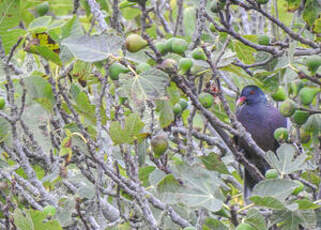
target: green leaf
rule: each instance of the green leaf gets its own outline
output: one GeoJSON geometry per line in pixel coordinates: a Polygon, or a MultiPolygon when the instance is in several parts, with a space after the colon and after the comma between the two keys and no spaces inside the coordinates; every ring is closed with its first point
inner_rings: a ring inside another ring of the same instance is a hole
{"type": "Polygon", "coordinates": [[[78,17],[74,16],[74,17],[67,22],[67,23],[62,26],[61,31],[61,38],[64,39],[68,37],[79,37],[83,35],[84,33],[82,29],[81,25],[78,19],[78,17]]]}
{"type": "Polygon", "coordinates": [[[254,54],[256,51],[254,48],[247,46],[244,44],[238,41],[235,41],[233,44],[234,49],[238,58],[245,64],[252,64],[255,62],[255,58],[254,54]]]}
{"type": "Polygon", "coordinates": [[[30,210],[29,212],[32,219],[33,223],[35,227],[34,230],[62,230],[62,228],[58,221],[56,220],[48,220],[47,222],[46,215],[46,214],[40,211],[36,210],[30,210]]]}
{"type": "Polygon", "coordinates": [[[10,125],[9,125],[8,121],[1,117],[0,120],[0,143],[4,141],[8,137],[10,129],[10,125]]]}
{"type": "Polygon", "coordinates": [[[125,119],[125,123],[124,128],[123,130],[119,122],[112,122],[110,128],[109,132],[114,144],[121,144],[126,143],[130,144],[134,142],[135,140],[139,139],[140,135],[139,137],[140,132],[144,126],[144,124],[141,120],[138,113],[132,113],[127,117],[125,119]]]}
{"type": "Polygon", "coordinates": [[[313,31],[316,33],[321,33],[321,18],[318,18],[320,19],[315,20],[313,27],[313,31]]]}
{"type": "Polygon", "coordinates": [[[206,218],[202,227],[203,230],[228,230],[228,227],[225,225],[220,221],[216,219],[212,218],[206,218]]]}
{"type": "Polygon", "coordinates": [[[247,223],[251,225],[251,226],[257,230],[267,230],[267,229],[264,216],[258,211],[255,209],[250,209],[247,214],[245,221],[245,223],[247,223]]]}
{"type": "Polygon", "coordinates": [[[301,3],[301,0],[286,0],[286,1],[288,4],[288,11],[294,11],[298,9],[301,3]]]}
{"type": "Polygon", "coordinates": [[[321,3],[317,0],[307,0],[305,4],[305,7],[303,13],[303,18],[305,21],[309,26],[313,26],[314,23],[316,19],[320,16],[321,10],[321,3]]]}
{"type": "Polygon", "coordinates": [[[121,38],[117,36],[113,35],[108,35],[102,34],[104,35],[89,36],[85,35],[77,38],[72,36],[67,38],[62,41],[61,45],[66,46],[71,52],[74,56],[76,58],[86,62],[94,62],[101,61],[107,59],[111,55],[117,55],[120,49],[123,42],[121,38]]]}
{"type": "Polygon", "coordinates": [[[8,31],[0,30],[0,35],[2,42],[3,47],[6,55],[9,54],[10,51],[13,46],[14,45],[15,45],[20,37],[23,37],[26,33],[26,31],[21,29],[13,29],[8,31]]]}
{"type": "Polygon", "coordinates": [[[46,46],[36,46],[34,47],[37,53],[41,56],[48,60],[53,62],[58,65],[62,65],[62,63],[58,55],[53,51],[46,46]]]}
{"type": "Polygon", "coordinates": [[[20,0],[4,0],[0,1],[0,31],[7,31],[7,30],[12,28],[18,26],[21,18],[20,11],[20,0]]]}
{"type": "Polygon", "coordinates": [[[296,200],[295,202],[299,205],[299,209],[303,210],[312,209],[316,209],[321,207],[320,205],[315,204],[311,201],[307,199],[303,199],[301,200],[296,200]]]}
{"type": "Polygon", "coordinates": [[[162,128],[168,127],[174,120],[174,115],[173,110],[168,101],[169,100],[158,100],[156,101],[157,107],[157,111],[161,112],[160,113],[159,121],[162,128]]]}
{"type": "Polygon", "coordinates": [[[255,205],[264,207],[276,210],[281,210],[286,208],[283,204],[282,202],[277,199],[273,197],[267,196],[263,197],[254,195],[250,197],[250,199],[255,205]]]}
{"type": "Polygon", "coordinates": [[[282,174],[289,174],[294,172],[300,170],[304,169],[305,165],[305,161],[307,156],[304,154],[300,154],[295,160],[294,157],[295,153],[295,149],[293,145],[284,143],[277,150],[277,156],[272,152],[271,151],[267,152],[266,156],[266,160],[269,162],[272,167],[276,169],[282,174]]]}
{"type": "Polygon", "coordinates": [[[262,196],[260,197],[270,196],[278,199],[282,201],[286,199],[293,191],[297,186],[297,184],[293,181],[286,179],[268,179],[270,180],[265,180],[260,182],[256,184],[253,190],[253,196],[262,196]]]}
{"type": "Polygon", "coordinates": [[[139,168],[139,178],[142,183],[143,186],[145,187],[149,186],[149,176],[155,169],[155,167],[153,166],[147,166],[145,167],[139,168]]]}
{"type": "Polygon", "coordinates": [[[30,215],[29,212],[26,212],[25,215],[23,214],[22,210],[17,208],[18,209],[15,209],[13,216],[14,220],[14,224],[21,230],[34,230],[34,225],[30,215]]]}
{"type": "Polygon", "coordinates": [[[162,196],[175,203],[180,202],[191,208],[197,208],[202,207],[214,212],[218,211],[222,208],[224,196],[220,193],[220,186],[223,182],[219,179],[216,172],[206,170],[206,169],[196,166],[191,166],[182,164],[177,166],[173,169],[175,178],[179,178],[182,182],[182,186],[176,188],[175,192],[172,186],[170,192],[165,189],[161,190],[162,196]]]}
{"type": "Polygon", "coordinates": [[[141,105],[147,100],[152,100],[159,99],[163,97],[167,94],[166,89],[169,83],[169,78],[167,74],[155,68],[154,68],[139,75],[133,76],[129,74],[120,74],[120,80],[121,88],[118,90],[126,94],[123,96],[126,96],[132,99],[137,106],[141,105]]]}
{"type": "Polygon", "coordinates": [[[211,153],[207,156],[202,156],[200,157],[203,163],[208,170],[210,170],[217,171],[223,174],[229,174],[229,172],[227,168],[218,155],[214,153],[211,153]]]}
{"type": "Polygon", "coordinates": [[[52,21],[52,17],[50,16],[42,16],[44,17],[39,17],[34,19],[29,25],[28,30],[29,31],[37,33],[46,32],[49,26],[52,21]]]}
{"type": "Polygon", "coordinates": [[[52,90],[51,86],[48,82],[48,81],[43,78],[37,76],[34,76],[23,79],[26,86],[28,92],[28,96],[32,99],[37,102],[41,105],[46,109],[50,111],[51,111],[53,106],[55,102],[55,99],[52,90]]]}

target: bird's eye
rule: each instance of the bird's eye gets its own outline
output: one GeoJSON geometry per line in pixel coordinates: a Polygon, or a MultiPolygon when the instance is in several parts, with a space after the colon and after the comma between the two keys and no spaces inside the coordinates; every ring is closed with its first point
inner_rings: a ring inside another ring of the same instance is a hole
{"type": "Polygon", "coordinates": [[[252,95],[256,94],[255,93],[255,91],[251,90],[250,93],[252,95]]]}

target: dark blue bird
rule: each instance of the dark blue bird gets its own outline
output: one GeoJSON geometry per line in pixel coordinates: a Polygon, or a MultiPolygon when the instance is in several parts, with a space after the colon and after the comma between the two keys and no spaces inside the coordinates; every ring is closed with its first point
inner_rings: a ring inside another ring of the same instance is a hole
{"type": "MultiPolygon", "coordinates": [[[[266,97],[262,90],[258,87],[253,85],[249,85],[242,89],[241,95],[237,102],[238,105],[242,104],[242,106],[237,109],[236,115],[238,120],[252,136],[252,137],[259,147],[265,151],[271,150],[271,151],[275,152],[279,145],[275,139],[273,134],[276,129],[280,127],[287,127],[287,122],[286,118],[282,116],[276,108],[268,102],[266,97]]],[[[259,158],[252,150],[248,149],[246,144],[240,140],[238,143],[241,148],[245,151],[246,158],[258,168],[264,176],[265,171],[269,169],[267,162],[263,159],[259,158]]],[[[250,192],[258,181],[253,178],[245,168],[244,179],[244,194],[245,200],[250,194],[250,192]]]]}

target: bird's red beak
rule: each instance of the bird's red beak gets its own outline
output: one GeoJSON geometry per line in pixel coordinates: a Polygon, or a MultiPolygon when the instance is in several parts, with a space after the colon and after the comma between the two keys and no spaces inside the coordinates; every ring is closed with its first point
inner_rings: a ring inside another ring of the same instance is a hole
{"type": "Polygon", "coordinates": [[[245,102],[246,98],[247,97],[243,96],[239,98],[236,103],[237,106],[241,105],[245,102]]]}

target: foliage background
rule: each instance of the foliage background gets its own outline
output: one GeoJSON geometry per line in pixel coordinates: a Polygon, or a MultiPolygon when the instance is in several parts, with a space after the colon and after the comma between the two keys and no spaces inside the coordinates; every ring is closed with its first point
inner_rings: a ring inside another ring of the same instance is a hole
{"type": "Polygon", "coordinates": [[[193,0],[138,0],[134,1],[104,0],[52,0],[47,2],[38,0],[0,0],[0,67],[1,95],[7,104],[0,112],[1,153],[0,158],[0,229],[182,229],[234,229],[241,223],[249,224],[247,229],[321,229],[320,214],[321,184],[320,115],[319,92],[310,105],[302,105],[299,94],[301,86],[320,89],[321,67],[314,71],[306,67],[307,60],[321,58],[321,2],[317,0],[271,0],[265,5],[253,0],[240,1],[234,0],[219,1],[193,0]],[[261,87],[276,107],[281,103],[270,98],[279,90],[296,103],[296,108],[308,112],[309,118],[303,125],[297,125],[290,117],[289,138],[282,143],[276,154],[262,151],[235,118],[235,100],[244,86],[252,83],[261,87]],[[279,178],[267,180],[244,156],[233,140],[233,135],[245,139],[260,157],[265,157],[272,167],[278,171],[279,178]],[[242,173],[244,166],[263,180],[254,189],[250,205],[244,205],[242,194],[242,173]],[[205,53],[205,60],[193,60],[193,68],[183,74],[174,63],[166,67],[164,60],[172,59],[179,62],[183,56],[190,58],[195,47],[205,53]],[[173,52],[162,54],[157,43],[166,44],[172,36],[187,41],[187,49],[180,55],[173,52]],[[164,135],[169,141],[169,148],[163,156],[157,157],[151,152],[150,139],[157,135],[164,135]],[[140,34],[149,45],[137,52],[126,51],[125,41],[130,33],[140,34]],[[215,103],[209,108],[204,108],[197,97],[202,92],[211,92],[215,103]],[[115,80],[110,79],[110,65],[120,63],[128,69],[115,80]],[[189,105],[180,114],[174,114],[173,108],[183,98],[189,105]],[[297,181],[304,183],[304,190],[298,194],[291,193],[297,186],[297,181]],[[149,63],[149,70],[138,71],[141,63],[149,63]],[[260,42],[263,34],[269,37],[267,44],[260,42]]]}

